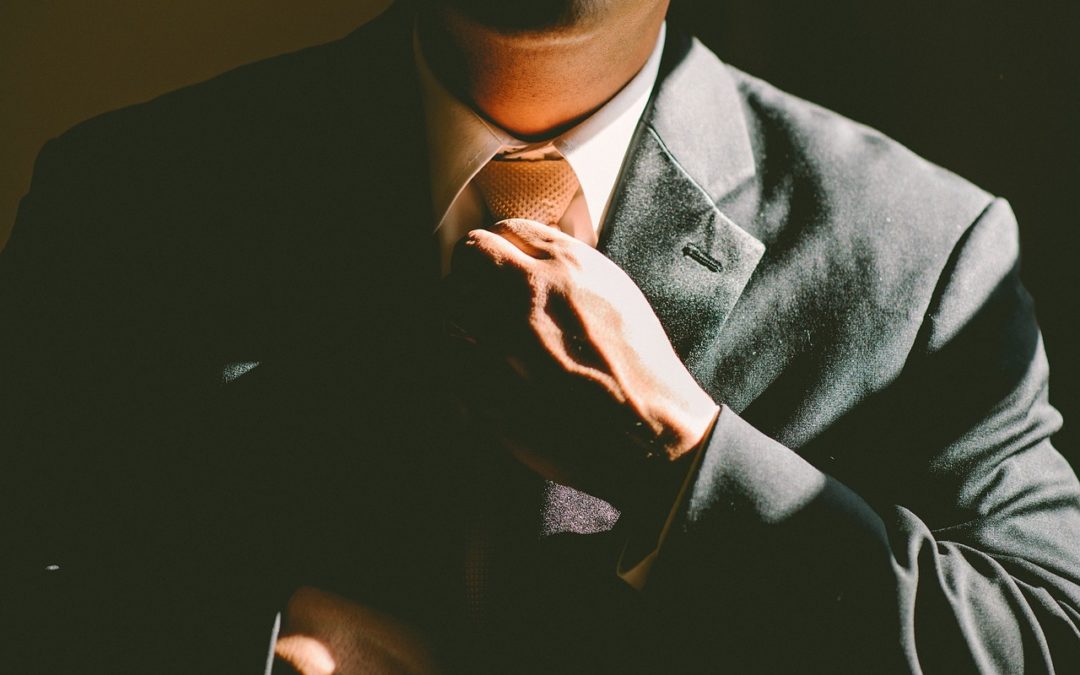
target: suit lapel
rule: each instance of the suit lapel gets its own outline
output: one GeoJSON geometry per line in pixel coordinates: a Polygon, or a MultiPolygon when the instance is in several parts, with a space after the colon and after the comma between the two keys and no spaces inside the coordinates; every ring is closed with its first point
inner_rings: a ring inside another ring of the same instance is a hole
{"type": "Polygon", "coordinates": [[[755,164],[738,91],[726,67],[697,41],[670,33],[654,99],[640,124],[602,232],[599,249],[627,272],[651,303],[679,354],[692,367],[698,350],[708,348],[704,341],[722,328],[765,251],[763,244],[719,210],[715,204],[755,175],[755,164]]]}

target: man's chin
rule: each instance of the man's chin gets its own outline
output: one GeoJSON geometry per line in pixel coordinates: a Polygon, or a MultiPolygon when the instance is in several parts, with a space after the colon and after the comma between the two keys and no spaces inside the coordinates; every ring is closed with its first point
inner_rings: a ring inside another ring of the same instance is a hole
{"type": "Polygon", "coordinates": [[[471,20],[502,32],[553,32],[589,26],[602,19],[619,0],[529,0],[522,2],[502,0],[416,0],[420,6],[454,11],[471,20]]]}

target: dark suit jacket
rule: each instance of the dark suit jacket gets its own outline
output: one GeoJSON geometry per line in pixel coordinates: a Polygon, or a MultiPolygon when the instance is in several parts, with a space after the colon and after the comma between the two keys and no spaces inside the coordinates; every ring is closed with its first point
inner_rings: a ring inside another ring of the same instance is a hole
{"type": "Polygon", "coordinates": [[[631,593],[612,575],[621,533],[553,534],[542,528],[544,485],[456,425],[441,350],[437,259],[431,231],[425,148],[406,17],[397,9],[338,42],[247,66],[205,83],[86,122],[46,145],[0,265],[0,366],[5,528],[1,611],[11,619],[2,656],[35,672],[259,672],[274,615],[296,585],[311,582],[427,626],[463,672],[934,672],[1010,671],[1067,672],[1080,668],[1080,488],[1048,438],[1061,422],[1047,402],[1047,367],[1030,299],[1018,282],[1016,225],[1007,205],[875,133],[728,67],[677,29],[671,30],[655,95],[636,135],[598,246],[642,287],[688,368],[724,407],[691,491],[644,594],[631,593]],[[502,518],[508,567],[487,632],[470,631],[460,607],[464,533],[479,511],[502,518]]]}

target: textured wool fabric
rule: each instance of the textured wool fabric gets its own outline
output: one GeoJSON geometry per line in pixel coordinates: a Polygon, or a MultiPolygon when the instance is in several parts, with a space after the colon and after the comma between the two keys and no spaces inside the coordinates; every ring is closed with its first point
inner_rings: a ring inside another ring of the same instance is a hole
{"type": "Polygon", "coordinates": [[[446,411],[459,386],[482,376],[445,352],[437,246],[432,242],[422,114],[411,66],[412,18],[402,2],[396,10],[338,42],[244,67],[213,80],[80,125],[44,147],[0,268],[0,441],[4,450],[0,611],[10,616],[3,665],[14,672],[260,672],[274,618],[296,586],[314,585],[420,627],[437,643],[451,673],[1063,673],[1080,671],[1080,484],[1050,440],[1062,419],[1047,401],[1048,367],[1031,300],[1019,282],[1017,225],[1007,204],[873,132],[727,66],[682,32],[670,31],[656,91],[635,136],[597,246],[641,287],[693,376],[723,408],[684,506],[641,594],[614,578],[624,522],[569,520],[551,531],[545,484],[446,411]],[[462,592],[468,526],[474,513],[483,513],[506,536],[510,576],[490,580],[495,634],[483,642],[470,629],[462,592]]]}
{"type": "Polygon", "coordinates": [[[549,158],[533,160],[506,160],[496,157],[485,165],[474,179],[480,190],[493,221],[511,218],[522,218],[535,220],[556,228],[578,188],[578,182],[569,163],[564,158],[549,158]]]}

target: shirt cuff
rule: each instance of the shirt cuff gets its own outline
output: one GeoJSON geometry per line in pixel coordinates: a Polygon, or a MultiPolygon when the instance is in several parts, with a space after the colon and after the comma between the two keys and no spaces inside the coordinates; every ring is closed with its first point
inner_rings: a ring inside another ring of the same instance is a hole
{"type": "Polygon", "coordinates": [[[701,461],[720,414],[719,408],[706,432],[696,448],[691,451],[694,455],[689,468],[675,499],[658,533],[650,537],[648,532],[631,534],[624,546],[617,564],[616,573],[626,583],[638,591],[644,590],[652,567],[682,506],[687,498],[690,487],[701,465],[701,461]],[[635,545],[640,540],[645,546],[635,545]],[[652,542],[651,548],[646,544],[652,542]]]}

